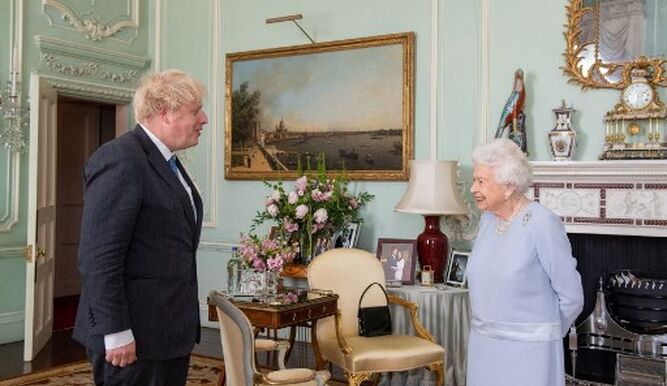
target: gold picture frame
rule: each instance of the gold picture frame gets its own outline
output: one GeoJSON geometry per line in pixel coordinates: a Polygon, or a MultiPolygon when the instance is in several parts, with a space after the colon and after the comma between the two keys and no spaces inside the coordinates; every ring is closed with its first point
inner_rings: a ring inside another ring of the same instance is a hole
{"type": "Polygon", "coordinates": [[[226,54],[226,69],[224,175],[229,180],[285,179],[296,178],[299,166],[305,169],[308,159],[314,165],[316,156],[324,153],[327,170],[334,172],[343,171],[350,180],[408,180],[408,161],[413,158],[414,116],[414,32],[395,34],[226,54]]]}

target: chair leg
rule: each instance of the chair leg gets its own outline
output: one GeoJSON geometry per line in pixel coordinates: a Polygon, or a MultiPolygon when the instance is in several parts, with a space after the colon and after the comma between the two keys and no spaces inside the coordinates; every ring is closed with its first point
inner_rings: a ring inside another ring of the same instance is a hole
{"type": "Polygon", "coordinates": [[[436,379],[436,386],[444,386],[444,363],[442,362],[439,362],[428,365],[427,368],[434,373],[435,373],[436,379]]]}
{"type": "Polygon", "coordinates": [[[383,373],[373,373],[371,382],[371,386],[376,386],[379,384],[382,374],[383,373]]]}
{"type": "Polygon", "coordinates": [[[373,373],[357,373],[353,374],[351,373],[346,373],[346,374],[348,381],[349,386],[360,386],[362,382],[368,379],[369,379],[372,374],[373,373]]]}

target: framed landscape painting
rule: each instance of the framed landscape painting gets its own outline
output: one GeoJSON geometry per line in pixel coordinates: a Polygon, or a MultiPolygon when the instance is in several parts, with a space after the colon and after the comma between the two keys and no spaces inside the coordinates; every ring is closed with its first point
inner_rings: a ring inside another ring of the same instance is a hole
{"type": "Polygon", "coordinates": [[[274,179],[295,178],[300,165],[304,170],[309,159],[313,167],[316,157],[323,153],[328,171],[345,171],[347,178],[354,180],[408,180],[408,162],[413,156],[414,119],[413,104],[414,79],[413,74],[414,33],[396,34],[228,54],[226,59],[225,136],[224,170],[226,179],[274,179]]]}

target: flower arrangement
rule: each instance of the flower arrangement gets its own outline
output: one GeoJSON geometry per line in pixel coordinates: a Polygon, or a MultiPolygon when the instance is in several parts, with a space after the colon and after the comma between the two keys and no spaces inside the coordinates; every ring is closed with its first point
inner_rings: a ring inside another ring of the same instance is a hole
{"type": "Polygon", "coordinates": [[[242,235],[239,247],[239,255],[243,258],[245,265],[251,267],[259,272],[269,271],[274,272],[280,272],[285,263],[293,261],[299,249],[297,245],[290,244],[281,239],[271,238],[267,235],[262,238],[252,235],[242,235]]]}
{"type": "Polygon", "coordinates": [[[272,190],[272,194],[266,198],[264,211],[258,211],[253,221],[252,229],[267,221],[273,221],[279,225],[280,240],[292,240],[298,242],[303,262],[307,262],[312,257],[316,244],[325,240],[329,240],[334,233],[343,229],[352,221],[362,221],[358,216],[361,208],[375,196],[366,192],[355,194],[350,193],[347,188],[348,181],[343,174],[334,178],[328,178],[323,155],[317,157],[317,171],[311,171],[307,161],[308,170],[299,177],[295,182],[293,190],[287,191],[282,182],[272,183],[264,182],[272,190]]]}

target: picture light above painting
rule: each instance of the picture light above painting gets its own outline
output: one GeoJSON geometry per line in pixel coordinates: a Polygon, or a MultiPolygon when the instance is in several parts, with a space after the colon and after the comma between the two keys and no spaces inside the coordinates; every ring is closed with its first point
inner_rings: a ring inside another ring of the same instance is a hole
{"type": "Polygon", "coordinates": [[[413,72],[414,32],[404,33],[226,54],[225,140],[225,178],[244,180],[296,178],[299,165],[304,167],[308,157],[314,168],[318,154],[324,154],[328,171],[344,171],[351,180],[408,180],[408,161],[413,158],[414,118],[414,79],[413,72]]]}

